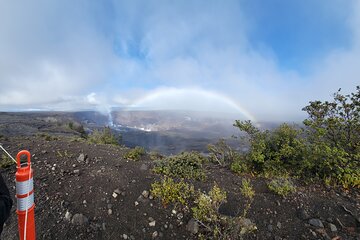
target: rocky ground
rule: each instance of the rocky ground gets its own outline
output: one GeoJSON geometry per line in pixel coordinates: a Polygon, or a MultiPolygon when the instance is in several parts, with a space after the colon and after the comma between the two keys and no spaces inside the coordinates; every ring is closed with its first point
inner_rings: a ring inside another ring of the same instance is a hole
{"type": "MultiPolygon", "coordinates": [[[[57,137],[52,138],[36,134],[27,136],[2,136],[0,142],[14,157],[22,148],[31,151],[34,172],[36,231],[37,239],[198,239],[193,234],[200,226],[191,217],[189,213],[175,210],[171,204],[165,208],[158,199],[154,199],[150,194],[151,183],[161,177],[152,172],[153,162],[147,154],[139,162],[123,159],[129,148],[106,145],[96,145],[81,141],[76,141],[67,134],[56,134],[57,137]]],[[[297,191],[284,198],[275,194],[268,189],[266,184],[268,180],[249,176],[240,176],[233,174],[230,170],[207,164],[206,169],[207,178],[205,182],[193,181],[195,187],[207,192],[215,182],[223,189],[227,191],[228,201],[220,207],[220,213],[229,216],[238,216],[245,206],[245,200],[239,191],[243,177],[250,178],[255,191],[255,197],[247,216],[248,220],[256,225],[257,230],[242,236],[246,239],[360,239],[360,191],[356,189],[343,190],[339,188],[327,187],[322,184],[305,184],[296,181],[297,191]]],[[[16,204],[2,234],[2,239],[18,239],[16,204]]],[[[16,165],[0,170],[9,187],[15,204],[15,179],[16,165]]]]}

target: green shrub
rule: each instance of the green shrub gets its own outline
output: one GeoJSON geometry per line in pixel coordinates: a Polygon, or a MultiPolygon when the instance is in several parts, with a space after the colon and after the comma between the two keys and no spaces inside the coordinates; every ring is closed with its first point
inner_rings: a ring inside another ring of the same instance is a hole
{"type": "Polygon", "coordinates": [[[3,136],[5,135],[0,134],[0,140],[8,140],[7,137],[3,136]]]}
{"type": "Polygon", "coordinates": [[[332,102],[311,101],[309,105],[302,109],[308,113],[308,117],[304,122],[305,128],[301,129],[284,123],[272,131],[263,131],[254,126],[250,121],[235,121],[234,126],[247,134],[247,139],[250,146],[250,151],[241,157],[233,161],[230,167],[234,172],[239,173],[247,171],[268,176],[280,176],[289,175],[302,177],[308,179],[322,179],[328,183],[341,184],[344,188],[355,187],[360,188],[360,86],[357,86],[356,92],[346,95],[341,94],[340,90],[334,94],[334,98],[332,102]]]}
{"type": "Polygon", "coordinates": [[[155,162],[154,172],[163,174],[167,176],[183,178],[192,179],[204,180],[206,176],[203,167],[203,165],[206,159],[203,156],[196,152],[184,152],[177,155],[166,157],[165,159],[161,160],[155,162]]]}
{"type": "Polygon", "coordinates": [[[14,163],[11,158],[7,155],[3,154],[1,160],[0,164],[0,168],[3,168],[4,169],[9,167],[13,165],[14,165],[14,163]]]}
{"type": "Polygon", "coordinates": [[[235,173],[240,174],[247,173],[251,172],[252,167],[247,158],[242,155],[241,155],[238,153],[236,153],[233,161],[230,166],[230,169],[235,173]]]}
{"type": "Polygon", "coordinates": [[[172,178],[166,177],[160,182],[154,182],[151,186],[151,193],[153,196],[161,199],[163,205],[166,206],[170,203],[179,204],[179,203],[183,205],[187,206],[189,200],[193,197],[195,193],[194,188],[193,186],[187,183],[186,183],[182,180],[178,182],[175,182],[172,178]]]}
{"type": "Polygon", "coordinates": [[[332,102],[311,101],[303,110],[307,112],[309,116],[304,122],[306,129],[307,137],[309,144],[308,156],[309,156],[307,171],[323,179],[331,179],[341,184],[345,187],[360,187],[359,181],[360,175],[360,88],[358,85],[355,93],[344,95],[340,93],[341,89],[333,95],[334,98],[332,102]]]}
{"type": "Polygon", "coordinates": [[[133,160],[135,161],[139,161],[141,158],[141,156],[145,155],[145,149],[142,147],[136,146],[136,147],[128,151],[124,156],[125,159],[133,160]]]}
{"type": "Polygon", "coordinates": [[[252,223],[249,224],[248,219],[246,220],[242,217],[230,217],[222,215],[218,211],[221,204],[226,203],[226,192],[224,191],[215,184],[208,194],[204,193],[200,193],[195,201],[195,205],[192,209],[194,219],[199,222],[202,228],[198,235],[199,238],[206,239],[242,239],[243,235],[256,229],[256,226],[252,223]]]}
{"type": "Polygon", "coordinates": [[[220,189],[217,184],[215,184],[208,194],[202,193],[201,193],[195,201],[196,206],[192,208],[194,218],[203,223],[210,223],[214,222],[216,223],[221,220],[218,211],[219,208],[222,203],[226,202],[226,192],[220,189]]]}
{"type": "Polygon", "coordinates": [[[246,199],[246,203],[243,211],[243,215],[241,215],[245,218],[246,217],[249,210],[252,204],[254,196],[255,196],[255,192],[251,184],[249,179],[243,179],[242,182],[242,186],[241,184],[240,190],[242,194],[246,199]]]}
{"type": "Polygon", "coordinates": [[[240,189],[242,194],[243,195],[247,198],[251,200],[252,200],[255,195],[255,191],[254,191],[249,179],[243,179],[242,181],[242,185],[240,189]]]}
{"type": "Polygon", "coordinates": [[[85,130],[83,125],[76,122],[69,121],[68,126],[70,129],[75,131],[79,133],[82,138],[87,138],[87,134],[85,130]]]}
{"type": "Polygon", "coordinates": [[[284,178],[278,178],[271,180],[268,184],[268,188],[272,191],[281,196],[284,197],[296,191],[296,189],[292,182],[288,179],[284,178]]]}
{"type": "Polygon", "coordinates": [[[45,141],[54,141],[59,140],[59,138],[55,136],[50,135],[46,133],[41,133],[37,135],[43,138],[44,138],[45,141]]]}
{"type": "Polygon", "coordinates": [[[151,151],[149,155],[151,160],[155,161],[156,160],[160,160],[164,158],[165,157],[158,152],[156,151],[151,151]]]}
{"type": "Polygon", "coordinates": [[[119,145],[120,140],[121,142],[121,137],[120,135],[117,137],[113,134],[110,128],[111,127],[104,127],[101,131],[97,130],[95,130],[89,135],[88,140],[91,143],[98,144],[102,144],[119,145]]]}
{"type": "Polygon", "coordinates": [[[232,163],[235,157],[236,152],[226,143],[225,139],[220,139],[217,143],[208,145],[209,157],[210,161],[223,167],[228,165],[232,163]]]}
{"type": "Polygon", "coordinates": [[[306,146],[304,138],[302,136],[302,131],[295,128],[295,126],[291,126],[285,123],[281,125],[273,131],[262,131],[257,128],[249,121],[239,121],[237,120],[234,125],[242,131],[244,131],[248,134],[248,138],[250,145],[250,150],[244,157],[245,159],[241,162],[234,162],[232,169],[237,172],[245,170],[252,170],[259,174],[276,175],[286,172],[290,172],[296,175],[301,174],[306,162],[306,146]]]}

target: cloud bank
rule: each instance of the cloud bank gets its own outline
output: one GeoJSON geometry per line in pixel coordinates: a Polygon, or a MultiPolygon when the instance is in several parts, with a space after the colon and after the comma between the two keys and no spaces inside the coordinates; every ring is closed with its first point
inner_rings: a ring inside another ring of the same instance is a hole
{"type": "MultiPolygon", "coordinates": [[[[348,92],[353,91],[359,83],[360,68],[356,65],[360,62],[360,1],[319,1],[323,4],[310,1],[294,1],[293,5],[283,6],[282,1],[273,0],[272,16],[259,1],[228,1],[224,2],[214,1],[184,1],[171,3],[167,1],[43,1],[37,0],[19,3],[12,1],[3,1],[0,10],[0,109],[5,111],[35,108],[57,110],[97,109],[105,112],[116,106],[130,107],[146,96],[157,94],[160,89],[178,92],[188,89],[189,94],[178,94],[178,101],[166,101],[165,97],[170,94],[163,91],[164,109],[187,109],[191,103],[188,98],[194,98],[199,109],[212,104],[214,110],[228,108],[230,103],[214,104],[203,95],[196,98],[191,94],[198,90],[224,96],[260,120],[298,120],[304,117],[301,109],[310,100],[330,98],[331,93],[341,87],[348,92]],[[300,56],[299,67],[285,64],[300,56]],[[291,49],[291,55],[280,53],[281,49],[291,49]],[[334,25],[333,32],[320,31],[334,25]],[[335,41],[340,32],[345,40],[335,41]],[[274,35],[262,36],[263,31],[274,35]],[[281,25],[288,20],[290,26],[281,25]],[[273,15],[278,15],[279,19],[273,20],[273,15]],[[308,52],[304,58],[302,50],[308,52]]],[[[157,108],[156,103],[151,101],[145,106],[157,108]]]]}

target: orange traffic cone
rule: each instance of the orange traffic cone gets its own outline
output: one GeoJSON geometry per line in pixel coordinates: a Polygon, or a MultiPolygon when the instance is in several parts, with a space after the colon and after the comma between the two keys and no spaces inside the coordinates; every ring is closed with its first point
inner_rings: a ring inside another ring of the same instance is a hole
{"type": "Polygon", "coordinates": [[[19,235],[21,240],[35,240],[35,221],[34,210],[35,206],[34,201],[33,176],[33,170],[31,167],[31,162],[30,160],[31,156],[29,151],[23,150],[17,154],[16,160],[17,162],[16,183],[17,210],[18,218],[18,223],[19,235]],[[23,154],[27,156],[27,162],[26,166],[22,167],[20,162],[20,158],[23,154]]]}

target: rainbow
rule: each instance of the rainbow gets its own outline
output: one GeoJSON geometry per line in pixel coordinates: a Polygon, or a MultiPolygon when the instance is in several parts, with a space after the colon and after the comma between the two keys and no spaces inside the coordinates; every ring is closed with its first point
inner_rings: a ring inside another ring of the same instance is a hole
{"type": "MultiPolygon", "coordinates": [[[[170,109],[175,110],[177,104],[175,103],[183,104],[184,101],[188,101],[187,109],[182,108],[178,110],[200,110],[195,106],[197,105],[191,101],[196,99],[203,103],[205,106],[207,102],[210,107],[214,103],[218,106],[222,106],[222,109],[226,108],[232,112],[237,112],[243,115],[245,118],[254,122],[257,122],[255,116],[234,100],[228,97],[223,95],[216,92],[195,88],[159,88],[142,97],[135,100],[127,109],[146,108],[157,110],[166,110],[170,109]],[[170,108],[169,103],[172,103],[170,108]]],[[[209,109],[210,111],[214,109],[209,109]]]]}

